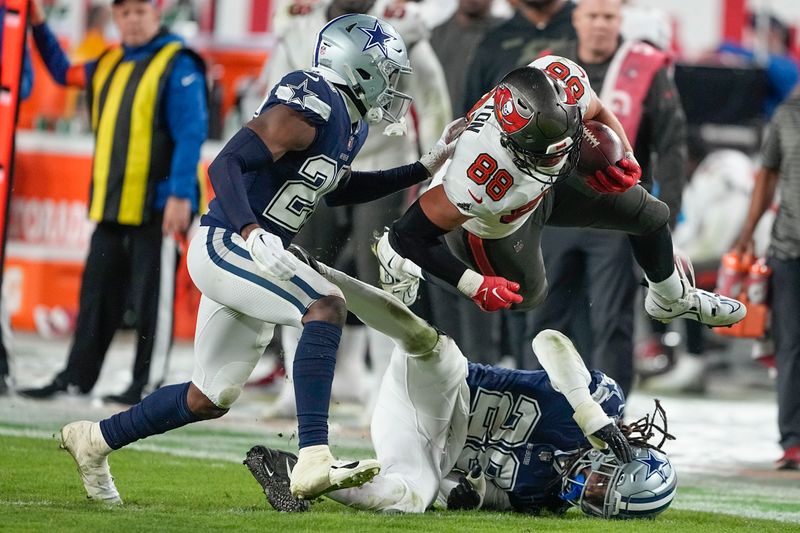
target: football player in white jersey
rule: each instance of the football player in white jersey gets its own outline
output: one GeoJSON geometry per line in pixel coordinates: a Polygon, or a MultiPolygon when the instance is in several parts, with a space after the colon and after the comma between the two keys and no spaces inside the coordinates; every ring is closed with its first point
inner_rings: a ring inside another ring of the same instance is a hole
{"type": "MultiPolygon", "coordinates": [[[[440,500],[449,509],[474,509],[513,510],[537,514],[544,510],[559,512],[574,504],[590,515],[606,518],[653,517],[668,507],[674,496],[677,477],[666,456],[658,450],[631,445],[615,423],[624,407],[624,394],[614,381],[600,372],[588,371],[571,342],[561,333],[551,330],[542,331],[532,343],[544,370],[520,371],[469,363],[453,340],[415,315],[395,297],[316,261],[294,246],[291,251],[343,291],[350,309],[369,325],[391,337],[396,344],[372,420],[372,439],[379,462],[385,466],[380,475],[362,488],[333,491],[328,497],[355,508],[374,511],[420,513],[440,500]],[[647,468],[648,476],[635,475],[647,468]],[[661,475],[650,475],[656,468],[661,475]],[[611,453],[599,452],[610,447],[611,453]]],[[[288,490],[296,457],[286,452],[255,445],[248,453],[245,463],[262,486],[271,505],[279,511],[307,511],[308,503],[292,498],[288,490]]]]}
{"type": "MultiPolygon", "coordinates": [[[[308,67],[313,56],[313,44],[306,36],[316,33],[332,19],[349,12],[367,13],[389,22],[404,39],[415,74],[402,89],[414,99],[418,139],[413,135],[400,135],[404,128],[393,125],[387,136],[382,128],[373,128],[353,166],[354,170],[399,166],[415,161],[418,156],[418,146],[433,146],[445,125],[450,121],[451,108],[443,71],[428,41],[428,29],[421,5],[393,0],[292,0],[282,2],[276,7],[274,26],[277,41],[258,83],[262,91],[273,86],[287,72],[308,67]]],[[[334,221],[349,218],[350,236],[339,260],[353,264],[355,275],[366,282],[378,284],[377,265],[370,248],[374,233],[389,225],[402,214],[407,203],[403,192],[366,205],[350,207],[346,213],[334,214],[323,209],[299,237],[300,244],[317,253],[315,244],[322,242],[328,246],[342,239],[334,221]]],[[[393,346],[391,340],[373,330],[348,323],[344,329],[332,394],[338,399],[374,402],[375,388],[389,360],[393,346]],[[371,382],[363,377],[368,375],[364,359],[368,348],[376,379],[371,382]]],[[[292,357],[300,333],[298,329],[284,328],[281,336],[284,354],[289,354],[284,363],[287,373],[287,380],[277,400],[268,408],[267,416],[293,416],[292,357]]]]}
{"type": "Polygon", "coordinates": [[[595,95],[582,68],[568,59],[548,55],[508,74],[495,89],[483,97],[467,116],[469,123],[458,142],[451,164],[444,172],[378,243],[378,255],[388,282],[403,280],[402,291],[408,291],[407,274],[443,280],[470,298],[486,311],[502,309],[531,310],[541,303],[548,292],[540,246],[540,234],[543,224],[620,230],[628,233],[636,260],[645,272],[649,288],[645,302],[647,314],[666,323],[677,317],[691,318],[710,326],[728,326],[744,318],[747,309],[739,301],[700,290],[674,264],[672,244],[668,225],[669,208],[637,184],[641,173],[620,123],[595,95]],[[575,173],[582,135],[581,121],[591,118],[608,124],[621,138],[627,155],[615,164],[588,177],[575,173]]]}

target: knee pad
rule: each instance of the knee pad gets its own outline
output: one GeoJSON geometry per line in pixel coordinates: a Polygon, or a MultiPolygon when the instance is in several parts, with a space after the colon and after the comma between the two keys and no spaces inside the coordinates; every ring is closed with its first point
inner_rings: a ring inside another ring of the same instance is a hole
{"type": "Polygon", "coordinates": [[[231,362],[219,368],[214,375],[194,376],[192,381],[199,390],[216,406],[221,409],[229,409],[241,394],[245,383],[252,371],[252,364],[240,362],[231,362]]]}
{"type": "Polygon", "coordinates": [[[513,311],[529,311],[541,305],[546,298],[548,291],[548,285],[546,280],[543,280],[538,286],[531,288],[524,286],[522,288],[521,295],[523,296],[523,300],[521,303],[513,305],[511,309],[513,311]]]}
{"type": "Polygon", "coordinates": [[[643,235],[647,235],[654,232],[666,224],[669,220],[670,211],[668,206],[663,202],[651,196],[645,203],[638,217],[639,225],[638,223],[639,230],[636,234],[643,235]]]}

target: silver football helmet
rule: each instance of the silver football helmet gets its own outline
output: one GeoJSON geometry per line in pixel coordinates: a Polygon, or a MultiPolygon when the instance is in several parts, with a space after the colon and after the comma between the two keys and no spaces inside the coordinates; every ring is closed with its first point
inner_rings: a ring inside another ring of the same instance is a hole
{"type": "Polygon", "coordinates": [[[401,92],[397,88],[402,76],[410,74],[411,69],[405,44],[402,38],[390,24],[370,15],[350,14],[333,19],[319,32],[312,65],[334,83],[342,85],[363,117],[373,124],[385,119],[393,123],[400,122],[410,106],[411,97],[401,92]]]}
{"type": "Polygon", "coordinates": [[[568,470],[563,477],[560,497],[589,515],[608,519],[613,518],[653,518],[668,508],[674,497],[677,484],[677,475],[667,456],[657,449],[633,446],[634,461],[623,465],[610,453],[594,449],[587,450],[568,466],[568,470]]]}

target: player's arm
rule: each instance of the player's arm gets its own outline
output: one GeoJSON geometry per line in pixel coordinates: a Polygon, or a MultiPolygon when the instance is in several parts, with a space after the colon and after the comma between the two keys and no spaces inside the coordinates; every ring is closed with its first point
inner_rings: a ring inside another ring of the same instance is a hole
{"type": "Polygon", "coordinates": [[[230,139],[209,167],[209,175],[217,198],[227,218],[245,240],[251,231],[258,227],[257,219],[250,206],[245,188],[243,175],[248,172],[264,168],[283,157],[287,152],[304,150],[310,146],[317,134],[316,127],[307,122],[299,112],[287,106],[278,104],[271,107],[253,119],[230,139]]]}
{"type": "Polygon", "coordinates": [[[34,41],[39,52],[54,81],[61,85],[81,88],[85,88],[91,73],[97,62],[92,62],[85,64],[72,65],[60,45],[56,37],[46,23],[44,12],[38,0],[31,2],[30,18],[32,26],[34,41]]]}
{"type": "Polygon", "coordinates": [[[746,220],[739,236],[732,249],[741,253],[754,253],[754,247],[753,236],[758,223],[773,201],[775,196],[780,176],[779,171],[783,156],[780,146],[779,130],[773,122],[768,129],[762,148],[762,165],[756,174],[754,187],[746,220]]]}
{"type": "Polygon", "coordinates": [[[494,484],[491,480],[487,480],[481,470],[480,466],[476,466],[473,471],[465,475],[457,471],[450,472],[440,483],[440,499],[445,502],[448,510],[465,510],[480,509],[496,511],[507,511],[513,509],[508,494],[494,484]]]}
{"type": "Polygon", "coordinates": [[[346,299],[348,310],[352,312],[368,326],[392,338],[404,352],[414,355],[422,355],[430,352],[437,344],[439,335],[435,328],[413,313],[410,309],[394,296],[382,290],[360,281],[342,272],[310,258],[309,254],[293,244],[292,248],[304,255],[303,260],[308,263],[324,277],[339,287],[346,299]]]}
{"type": "Polygon", "coordinates": [[[170,173],[167,179],[168,196],[163,212],[162,231],[166,236],[177,232],[183,234],[188,230],[193,210],[197,205],[197,169],[202,145],[208,135],[208,122],[207,95],[203,69],[194,56],[187,53],[181,53],[176,59],[168,81],[169,87],[166,96],[166,120],[174,145],[171,163],[170,173]]]}
{"type": "Polygon", "coordinates": [[[287,152],[304,150],[314,142],[318,130],[299,112],[280,103],[266,109],[244,127],[228,142],[209,167],[209,174],[217,198],[227,218],[245,240],[247,249],[252,259],[265,274],[280,280],[288,280],[294,275],[297,265],[293,256],[285,250],[280,238],[260,227],[249,203],[244,183],[244,173],[264,168],[283,157],[287,152]]]}
{"type": "Polygon", "coordinates": [[[609,165],[604,171],[598,170],[594,176],[590,176],[586,183],[600,193],[623,192],[637,184],[641,178],[641,168],[633,155],[633,150],[621,123],[611,110],[605,106],[592,90],[591,99],[584,117],[585,120],[596,120],[605,124],[617,133],[625,149],[625,157],[613,165],[609,165]]]}
{"type": "Polygon", "coordinates": [[[593,446],[603,449],[608,445],[619,460],[627,463],[632,460],[632,452],[629,444],[618,428],[615,422],[606,414],[601,405],[592,398],[589,388],[591,376],[581,357],[570,340],[560,332],[553,330],[542,330],[532,341],[533,350],[538,360],[547,374],[554,389],[563,394],[574,411],[573,418],[593,446]]]}
{"type": "Polygon", "coordinates": [[[590,102],[587,110],[583,118],[585,120],[595,120],[603,123],[610,127],[618,136],[622,142],[626,152],[632,153],[633,149],[625,131],[621,123],[614,113],[610,109],[606,107],[594,91],[592,90],[590,102]]]}
{"type": "Polygon", "coordinates": [[[458,227],[470,218],[459,211],[446,195],[443,185],[437,185],[424,193],[392,227],[389,233],[389,241],[393,250],[403,257],[411,260],[425,271],[455,287],[486,311],[494,311],[509,308],[512,304],[522,302],[522,297],[518,294],[519,284],[500,277],[484,276],[469,268],[450,252],[442,240],[442,236],[458,227]]]}
{"type": "Polygon", "coordinates": [[[446,125],[439,139],[435,143],[429,152],[422,156],[417,162],[387,170],[377,171],[352,171],[340,184],[335,191],[325,196],[326,203],[331,206],[349,205],[369,202],[399,191],[426,180],[437,172],[452,154],[455,148],[458,138],[466,126],[466,119],[460,118],[446,125]]]}

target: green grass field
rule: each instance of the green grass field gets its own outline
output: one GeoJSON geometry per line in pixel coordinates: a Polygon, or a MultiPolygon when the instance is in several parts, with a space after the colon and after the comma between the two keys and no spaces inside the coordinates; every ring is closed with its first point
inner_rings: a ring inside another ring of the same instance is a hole
{"type": "MultiPolygon", "coordinates": [[[[560,518],[537,518],[509,513],[467,512],[430,512],[423,515],[380,515],[353,511],[328,500],[316,504],[306,514],[281,514],[271,510],[257,485],[245,467],[231,459],[207,459],[132,448],[112,455],[111,464],[125,506],[109,509],[87,500],[71,457],[59,449],[54,439],[0,435],[0,531],[214,531],[221,530],[283,532],[305,531],[360,532],[400,531],[441,532],[493,531],[502,532],[564,531],[694,532],[758,531],[762,533],[800,531],[800,524],[681,509],[680,501],[696,501],[731,507],[752,505],[759,491],[730,496],[729,491],[680,485],[676,506],[654,521],[611,522],[588,518],[574,510],[560,518]]],[[[784,501],[764,493],[761,509],[766,512],[795,512],[800,506],[800,501],[784,501]]]]}

